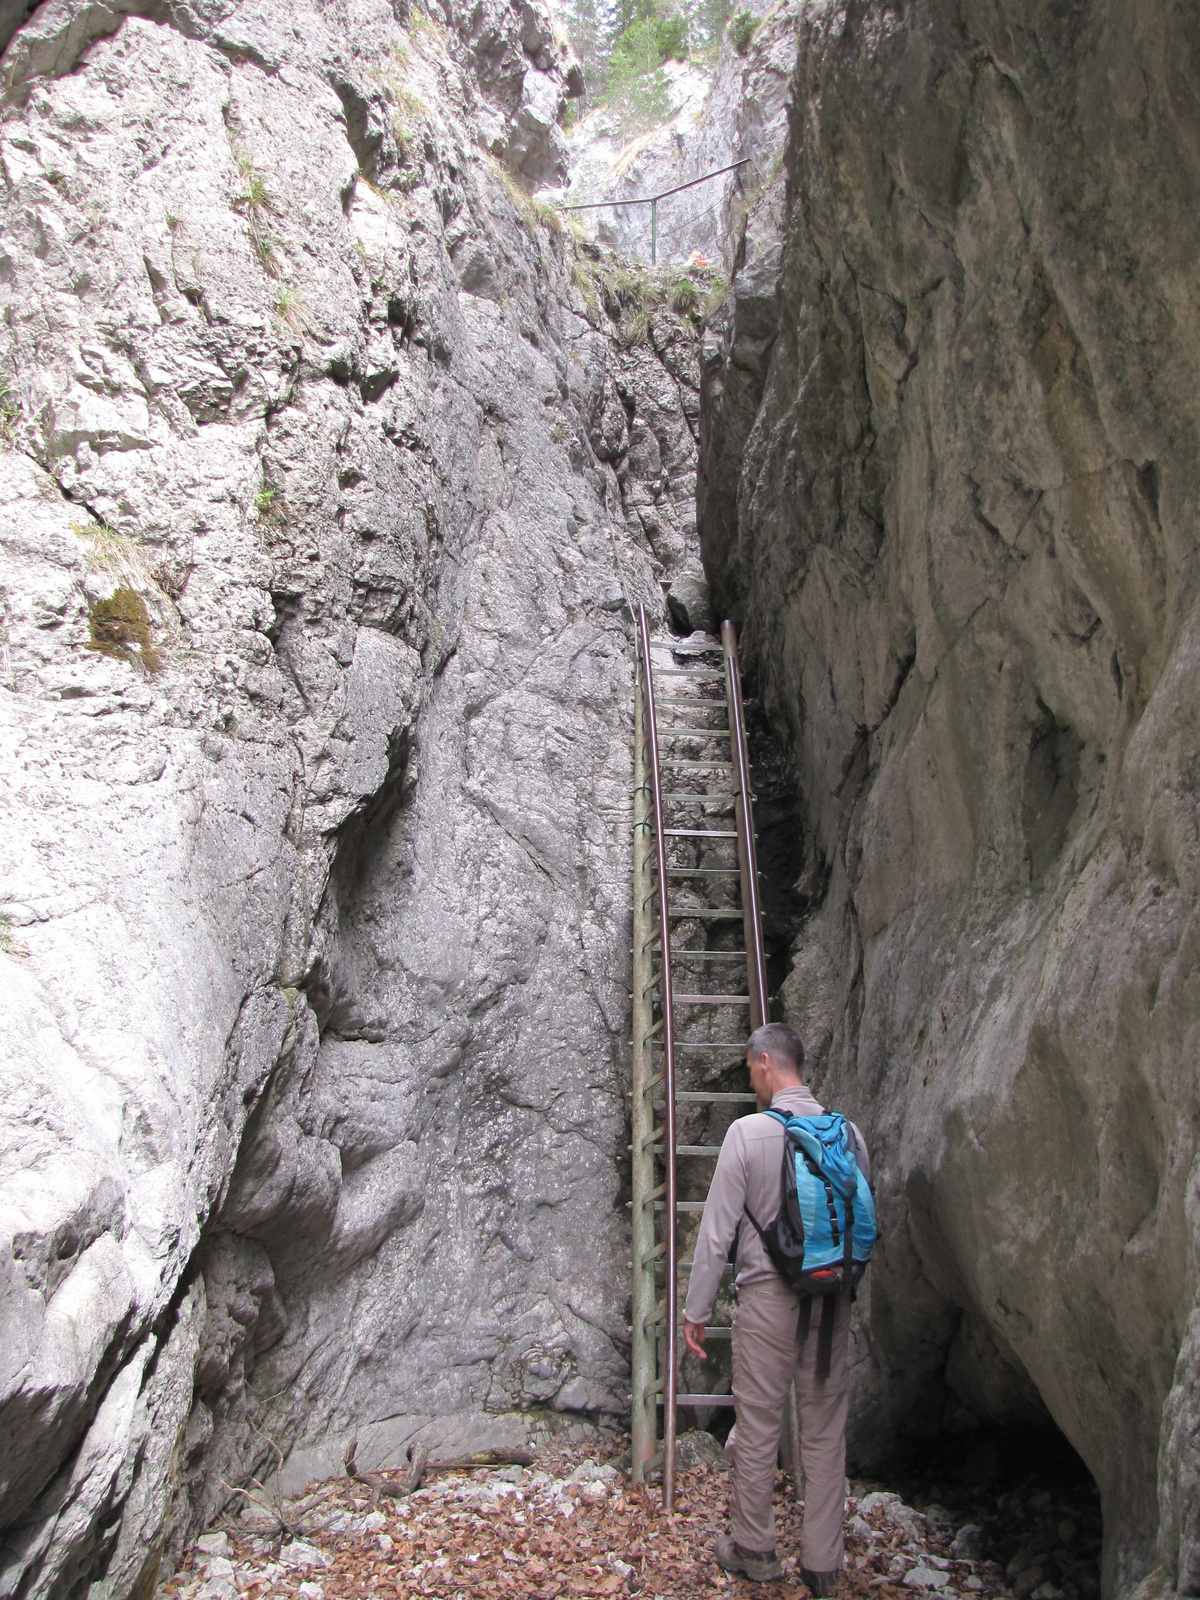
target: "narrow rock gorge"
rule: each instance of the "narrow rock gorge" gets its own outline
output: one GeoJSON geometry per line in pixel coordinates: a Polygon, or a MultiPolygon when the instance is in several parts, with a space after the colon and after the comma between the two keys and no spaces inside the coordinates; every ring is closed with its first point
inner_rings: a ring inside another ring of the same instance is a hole
{"type": "Polygon", "coordinates": [[[569,44],[540,0],[415,7],[403,0],[21,0],[1,6],[0,479],[0,1593],[145,1600],[188,1540],[280,1449],[285,1489],[334,1472],[351,1434],[368,1469],[418,1438],[447,1451],[585,1435],[628,1412],[627,1114],[633,607],[680,632],[734,615],[765,717],[774,823],[776,1012],[803,1028],[816,1086],[871,1138],[885,1239],[859,1305],[851,1444],[856,1468],[878,1471],[986,1426],[1066,1436],[1102,1491],[1107,1597],[1200,1593],[1200,1313],[1195,1308],[1196,755],[1200,22],[1179,0],[804,0],[768,11],[742,57],[727,47],[680,172],[752,152],[754,180],[721,200],[712,252],[730,275],[649,273],[579,239],[540,195],[569,191],[562,112],[583,85],[569,44]]]}

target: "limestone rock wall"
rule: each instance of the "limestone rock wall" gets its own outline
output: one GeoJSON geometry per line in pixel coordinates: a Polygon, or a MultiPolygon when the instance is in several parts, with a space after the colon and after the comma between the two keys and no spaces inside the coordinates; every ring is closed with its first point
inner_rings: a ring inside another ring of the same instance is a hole
{"type": "Polygon", "coordinates": [[[629,936],[630,606],[704,606],[694,529],[697,345],[691,324],[649,299],[633,324],[521,189],[552,170],[571,64],[538,6],[481,6],[461,16],[367,0],[123,5],[50,2],[13,37],[3,61],[0,404],[0,1590],[22,1596],[144,1594],[160,1558],[280,1445],[289,1481],[333,1468],[351,1431],[368,1466],[419,1434],[447,1447],[499,1440],[626,1407],[627,1222],[620,1201],[629,936]]]}
{"type": "Polygon", "coordinates": [[[806,816],[806,918],[780,1004],[807,1033],[819,1089],[865,1125],[874,1147],[885,1241],[863,1302],[855,1406],[860,1461],[970,1418],[1029,1421],[1043,1406],[1088,1463],[1104,1497],[1106,1592],[1125,1593],[1161,1560],[1155,1584],[1191,1595],[1200,1581],[1195,1428],[1197,917],[1197,748],[1200,324],[1200,29],[1194,8],[1174,4],[813,0],[802,15],[786,176],[748,221],[739,274],[705,351],[700,499],[704,558],[720,599],[745,621],[745,650],[776,726],[787,731],[806,816]]]}
{"type": "MultiPolygon", "coordinates": [[[[743,167],[664,198],[657,207],[656,259],[682,266],[699,257],[718,264],[727,276],[731,268],[738,223],[751,199],[779,173],[787,129],[787,102],[791,84],[799,3],[789,0],[765,8],[756,0],[750,11],[758,18],[752,40],[741,54],[726,37],[714,70],[694,63],[666,62],[662,70],[671,115],[662,124],[640,134],[623,131],[619,112],[601,105],[576,122],[567,134],[569,186],[559,203],[577,204],[658,195],[744,160],[743,167]]],[[[648,205],[616,206],[576,213],[578,221],[590,237],[644,263],[651,258],[651,217],[648,205]]]]}

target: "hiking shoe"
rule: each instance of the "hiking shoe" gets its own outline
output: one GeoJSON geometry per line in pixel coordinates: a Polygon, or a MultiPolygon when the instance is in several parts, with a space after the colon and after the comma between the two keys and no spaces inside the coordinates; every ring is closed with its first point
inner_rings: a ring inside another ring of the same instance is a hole
{"type": "Polygon", "coordinates": [[[801,1580],[814,1597],[829,1597],[835,1595],[839,1570],[828,1572],[815,1572],[803,1567],[801,1567],[801,1580]]]}
{"type": "Polygon", "coordinates": [[[783,1577],[783,1570],[773,1549],[768,1552],[754,1552],[745,1550],[729,1536],[721,1535],[714,1542],[714,1555],[718,1565],[728,1572],[744,1576],[751,1582],[766,1582],[783,1577]]]}

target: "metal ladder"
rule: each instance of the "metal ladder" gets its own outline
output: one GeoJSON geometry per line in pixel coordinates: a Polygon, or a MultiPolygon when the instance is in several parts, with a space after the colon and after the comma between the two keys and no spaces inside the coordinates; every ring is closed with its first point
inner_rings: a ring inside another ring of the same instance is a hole
{"type": "Polygon", "coordinates": [[[678,1219],[703,1212],[703,1201],[678,1200],[677,1161],[714,1160],[720,1146],[677,1143],[680,1107],[756,1104],[754,1094],[689,1087],[707,1065],[741,1065],[747,1033],[767,1021],[767,996],[746,735],[735,629],[725,620],[719,641],[651,640],[647,609],[638,609],[635,714],[632,1138],[632,1475],[636,1482],[661,1467],[663,1504],[669,1510],[674,1504],[677,1406],[731,1406],[731,1395],[678,1392],[678,1279],[692,1264],[677,1258],[678,1219]],[[740,922],[743,948],[729,949],[721,942],[740,922]],[[713,1040],[707,1019],[719,1018],[728,1037],[713,1040]],[[689,943],[672,935],[690,925],[689,943]],[[657,1409],[663,1412],[662,1440],[658,1439],[657,1409]],[[744,971],[746,990],[733,987],[744,971]]]}

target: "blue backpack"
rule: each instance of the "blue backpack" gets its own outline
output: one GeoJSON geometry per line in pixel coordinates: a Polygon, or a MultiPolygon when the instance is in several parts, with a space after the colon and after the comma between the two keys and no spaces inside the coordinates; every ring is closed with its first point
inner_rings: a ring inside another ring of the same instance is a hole
{"type": "Polygon", "coordinates": [[[878,1233],[874,1198],[850,1146],[846,1119],[835,1112],[801,1118],[776,1109],[766,1112],[784,1125],[785,1139],[782,1172],[782,1205],[775,1220],[764,1229],[746,1206],[746,1212],[782,1278],[801,1293],[798,1337],[808,1339],[813,1297],[823,1299],[816,1376],[828,1377],[836,1297],[849,1301],[869,1262],[878,1233]]]}

